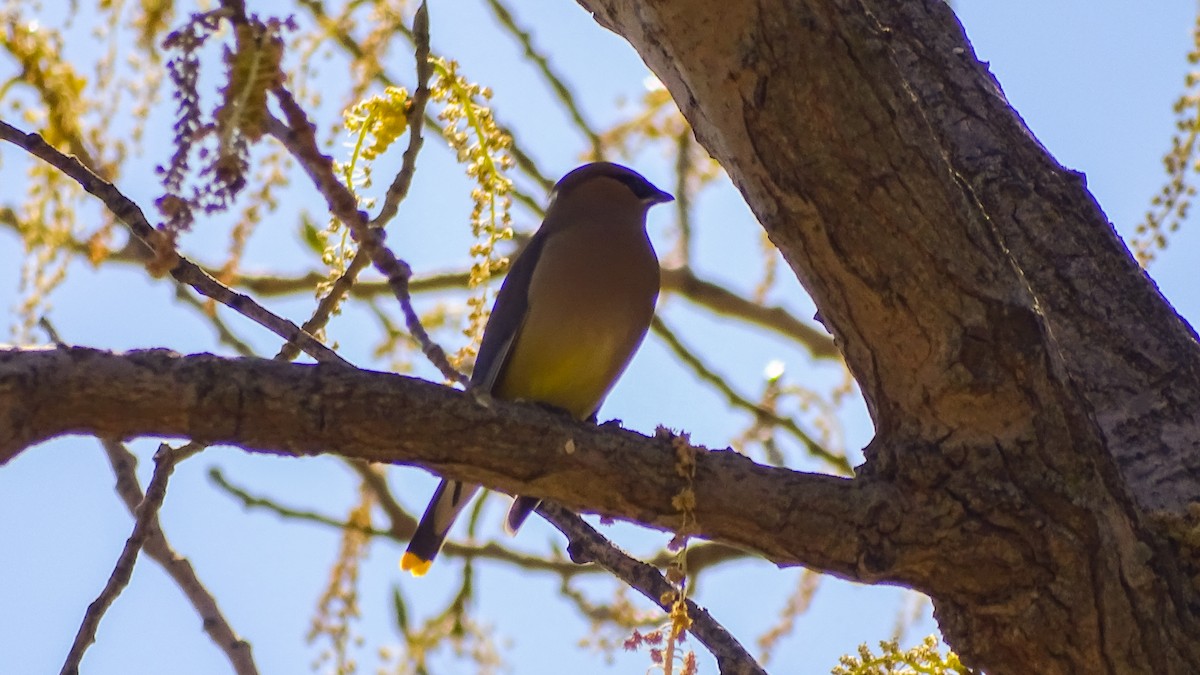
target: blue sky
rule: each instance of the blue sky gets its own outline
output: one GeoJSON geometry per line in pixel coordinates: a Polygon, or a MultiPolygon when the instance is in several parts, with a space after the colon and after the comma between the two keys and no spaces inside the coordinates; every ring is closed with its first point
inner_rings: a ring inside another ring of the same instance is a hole
{"type": "MultiPolygon", "coordinates": [[[[1173,127],[1172,103],[1182,89],[1196,5],[1178,0],[1144,4],[961,0],[955,5],[980,58],[989,62],[1011,103],[1060,164],[1087,174],[1088,186],[1119,231],[1128,237],[1164,179],[1160,163],[1173,127]]],[[[213,489],[205,474],[218,466],[234,481],[286,503],[342,515],[355,499],[355,480],[335,460],[256,457],[231,448],[213,448],[178,468],[162,516],[167,535],[214,592],[236,629],[252,643],[262,673],[306,673],[317,650],[302,644],[308,621],[338,546],[335,532],[241,509],[213,489]]],[[[0,472],[0,662],[12,673],[57,672],[86,606],[102,586],[132,524],[111,488],[111,472],[95,441],[69,437],[29,450],[0,472]]],[[[222,351],[207,324],[173,299],[174,287],[135,268],[74,266],[48,313],[67,342],[112,349],[167,347],[181,352],[222,351]]],[[[481,0],[443,0],[432,6],[433,47],[460,60],[464,75],[493,87],[499,117],[517,126],[519,138],[552,177],[577,165],[584,145],[529,66],[515,65],[516,47],[495,45],[489,13],[481,0]]],[[[106,617],[83,673],[227,673],[227,664],[202,633],[196,615],[153,562],[142,559],[131,584],[106,617]]],[[[511,673],[644,672],[645,655],[622,656],[610,669],[596,656],[575,646],[588,627],[556,597],[557,581],[487,564],[478,572],[476,612],[493,627],[511,673]]],[[[620,99],[637,99],[648,73],[628,44],[598,26],[572,2],[514,2],[513,12],[568,79],[597,127],[621,118],[620,99]]],[[[724,445],[744,420],[727,412],[721,398],[700,388],[657,342],[650,339],[601,413],[646,433],[659,424],[690,431],[701,444],[724,445]]],[[[769,666],[778,673],[827,673],[840,655],[890,635],[904,592],[828,581],[769,666]]],[[[448,153],[429,144],[408,203],[389,232],[389,243],[421,273],[461,266],[468,245],[466,185],[448,153]]],[[[753,392],[770,360],[785,362],[789,378],[826,387],[840,375],[772,337],[737,329],[672,299],[664,313],[715,366],[741,388],[753,392]]],[[[801,572],[747,559],[706,575],[696,598],[748,644],[773,623],[801,572]]],[[[758,226],[736,192],[726,184],[702,194],[697,205],[697,267],[707,276],[748,292],[758,280],[758,226]]],[[[363,571],[362,633],[371,647],[393,642],[389,589],[397,582],[416,613],[445,601],[462,568],[447,561],[421,581],[403,577],[396,568],[401,546],[379,542],[363,571]]],[[[1200,316],[1195,267],[1200,237],[1189,223],[1149,271],[1181,315],[1195,322],[1200,316]]],[[[158,191],[150,168],[164,160],[169,118],[151,117],[148,151],[118,184],[147,209],[158,191]]],[[[280,265],[299,272],[294,221],[266,223],[251,243],[248,258],[262,268],[280,265]]],[[[351,308],[330,327],[345,356],[367,366],[377,327],[366,312],[351,308]]],[[[18,303],[19,241],[4,230],[0,245],[0,307],[18,303]]],[[[395,469],[388,478],[406,506],[419,511],[434,482],[424,472],[395,469]]],[[[665,543],[664,536],[617,525],[608,531],[631,551],[646,553],[665,543]]],[[[872,431],[859,403],[845,410],[846,443],[855,455],[872,431]]],[[[793,279],[784,279],[770,297],[806,318],[813,306],[793,279]]],[[[185,239],[185,248],[203,260],[215,260],[221,249],[219,225],[185,239]]],[[[559,537],[542,522],[531,522],[512,545],[525,550],[544,550],[559,537]]],[[[21,185],[24,163],[12,147],[0,147],[0,186],[21,185]]],[[[630,162],[665,188],[670,166],[649,151],[630,162]]],[[[267,355],[277,348],[273,337],[233,316],[225,318],[267,355]]],[[[300,321],[312,310],[310,297],[268,302],[275,311],[300,321]]],[[[661,251],[667,247],[671,213],[662,208],[651,216],[650,230],[661,251]]],[[[154,444],[134,443],[146,481],[154,444]]],[[[927,618],[909,633],[910,644],[935,629],[927,618]]],[[[363,649],[361,672],[374,672],[374,651],[363,649]]],[[[609,586],[593,581],[583,586],[602,599],[609,586]]],[[[0,77],[9,78],[13,65],[0,57],[0,77]]],[[[532,216],[517,213],[517,226],[533,227],[532,216]]]]}

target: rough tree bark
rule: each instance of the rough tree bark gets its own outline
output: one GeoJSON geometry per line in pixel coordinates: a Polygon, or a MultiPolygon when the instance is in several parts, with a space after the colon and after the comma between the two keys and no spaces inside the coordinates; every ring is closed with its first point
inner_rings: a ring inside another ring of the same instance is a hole
{"type": "Polygon", "coordinates": [[[875,554],[864,560],[863,576],[909,584],[932,595],[944,635],[966,662],[994,673],[1180,673],[1200,671],[1200,627],[1195,593],[1176,555],[1146,523],[1151,509],[1181,515],[1200,493],[1200,355],[1195,336],[1142,273],[1088,192],[1082,176],[1061,168],[1030,134],[973,52],[951,10],[940,0],[808,0],[731,3],[724,0],[579,0],[603,24],[628,39],[673,95],[704,145],[726,168],[771,237],[814,298],[866,397],[878,430],[859,481],[887,481],[915,503],[936,505],[932,522],[897,507],[869,533],[875,554]]]}
{"type": "MultiPolygon", "coordinates": [[[[750,548],[781,564],[803,564],[861,582],[906,584],[932,595],[945,637],[967,663],[994,673],[1200,673],[1200,610],[1187,551],[1161,533],[1151,516],[1184,517],[1200,492],[1200,351],[1196,338],[1135,264],[1077,175],[1058,166],[1025,129],[941,0],[760,0],[580,0],[601,22],[627,37],[673,94],[707,148],[723,164],[818,305],[868,400],[878,431],[857,478],[842,479],[764,467],[727,452],[697,457],[695,518],[701,535],[750,548]]],[[[61,348],[0,352],[0,465],[39,440],[70,432],[105,436],[168,435],[296,454],[319,452],[425,466],[451,476],[663,527],[679,524],[670,498],[680,488],[666,440],[579,424],[522,406],[478,403],[438,385],[331,365],[309,366],[153,352],[119,355],[61,348]]]]}

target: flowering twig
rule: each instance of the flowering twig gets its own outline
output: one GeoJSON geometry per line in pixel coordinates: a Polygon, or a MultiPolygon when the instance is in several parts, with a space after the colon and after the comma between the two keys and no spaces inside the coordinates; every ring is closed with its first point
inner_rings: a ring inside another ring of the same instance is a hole
{"type": "Polygon", "coordinates": [[[410,187],[415,170],[417,156],[423,144],[423,133],[425,113],[430,96],[429,81],[431,77],[429,22],[426,3],[422,2],[413,19],[413,40],[415,44],[415,52],[417,87],[413,93],[407,119],[409,134],[409,144],[403,155],[402,167],[396,175],[386,194],[383,205],[371,224],[376,227],[383,227],[395,216],[399,204],[406,196],[410,187]]]}
{"type": "Polygon", "coordinates": [[[112,184],[99,176],[73,157],[65,155],[46,143],[39,134],[23,132],[0,120],[0,139],[18,146],[54,167],[78,183],[89,193],[101,200],[114,216],[128,227],[135,236],[154,252],[154,260],[151,264],[166,271],[178,282],[190,286],[201,294],[227,306],[286,340],[295,341],[305,353],[320,361],[331,361],[347,365],[346,361],[293,323],[271,312],[248,296],[234,291],[218,281],[194,263],[179,254],[174,248],[169,237],[163,235],[151,225],[139,207],[112,184]]]}
{"type": "MultiPolygon", "coordinates": [[[[568,552],[572,560],[579,564],[594,563],[604,568],[627,585],[636,590],[665,611],[671,611],[671,603],[663,603],[663,597],[674,598],[674,588],[658,570],[625,554],[577,515],[554,503],[542,502],[537,511],[569,539],[568,552]]],[[[691,621],[689,632],[715,656],[722,674],[765,674],[765,671],[736,639],[704,609],[687,599],[686,604],[691,621]]]]}
{"type": "Polygon", "coordinates": [[[318,191],[325,197],[330,212],[349,228],[378,271],[384,275],[393,293],[400,303],[409,331],[421,346],[423,352],[430,361],[448,380],[464,384],[467,378],[451,366],[443,349],[435,343],[424,328],[412,304],[408,283],[412,275],[411,267],[384,245],[384,231],[370,226],[366,213],[359,210],[355,196],[338,178],[332,159],[321,152],[315,134],[315,128],[290,92],[284,86],[277,86],[272,92],[284,113],[286,124],[272,117],[268,125],[269,132],[289,150],[310,177],[318,191]]]}

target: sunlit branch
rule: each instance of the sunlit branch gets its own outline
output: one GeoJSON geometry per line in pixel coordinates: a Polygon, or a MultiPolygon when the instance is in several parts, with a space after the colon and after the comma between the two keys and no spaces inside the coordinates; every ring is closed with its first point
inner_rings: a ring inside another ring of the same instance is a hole
{"type": "Polygon", "coordinates": [[[723,377],[713,371],[690,350],[680,340],[657,315],[652,322],[652,330],[663,340],[676,356],[700,378],[722,393],[731,405],[754,414],[758,418],[787,431],[801,442],[810,454],[823,460],[845,475],[853,475],[853,469],[845,457],[830,451],[817,442],[792,419],[785,417],[756,403],[733,389],[723,377]]]}
{"type": "Polygon", "coordinates": [[[160,236],[137,205],[126,197],[114,186],[90,170],[73,157],[66,156],[50,146],[36,133],[25,133],[0,120],[0,138],[20,147],[59,170],[77,182],[88,192],[102,201],[115,217],[126,225],[140,240],[154,251],[156,258],[173,261],[169,272],[176,281],[190,286],[198,292],[223,304],[261,325],[285,340],[295,340],[307,354],[318,360],[334,361],[346,364],[344,360],[291,322],[271,312],[251,298],[229,288],[173,249],[167,238],[160,236]]]}
{"type": "MultiPolygon", "coordinates": [[[[220,610],[214,597],[200,581],[189,561],[174,551],[155,517],[150,523],[143,550],[168,573],[188,599],[202,620],[203,628],[217,647],[223,651],[238,675],[256,675],[258,671],[254,663],[249,643],[239,637],[220,610]]],[[[122,443],[110,440],[101,440],[116,476],[116,489],[131,514],[136,516],[140,505],[144,499],[135,471],[137,459],[122,443]]]]}
{"type": "Polygon", "coordinates": [[[574,95],[564,81],[553,71],[546,56],[537,50],[533,43],[530,33],[517,25],[513,16],[506,6],[498,0],[486,0],[503,28],[509,32],[520,44],[524,51],[525,57],[534,64],[567,111],[571,119],[579,130],[585,135],[592,147],[592,161],[603,160],[605,154],[602,140],[590,123],[586,121],[583,112],[577,104],[574,95]]]}
{"type": "Polygon", "coordinates": [[[101,592],[88,608],[61,670],[61,675],[78,675],[80,663],[86,651],[95,640],[96,633],[103,616],[130,581],[138,554],[155,528],[158,512],[166,496],[167,483],[176,464],[200,450],[202,446],[190,443],[178,448],[171,448],[165,444],[161,445],[155,456],[155,468],[144,497],[135,508],[135,524],[127,541],[114,566],[113,571],[101,592]]]}
{"type": "Polygon", "coordinates": [[[269,132],[290,151],[313,181],[315,187],[326,199],[330,212],[352,231],[360,246],[371,258],[373,264],[387,279],[389,287],[400,303],[409,331],[420,344],[423,352],[430,361],[450,381],[465,383],[466,378],[451,365],[443,349],[433,341],[423,326],[412,304],[408,283],[412,275],[411,266],[398,258],[383,243],[384,231],[369,226],[366,214],[358,210],[356,198],[338,178],[331,158],[321,152],[316,138],[314,126],[289,91],[284,86],[277,86],[272,91],[287,119],[287,125],[272,117],[268,124],[269,132]]]}
{"type": "MultiPolygon", "coordinates": [[[[663,601],[663,597],[673,597],[674,589],[656,568],[634,559],[623,553],[577,515],[557,505],[545,502],[538,507],[538,512],[564,534],[570,542],[568,549],[571,559],[580,564],[593,563],[601,566],[665,611],[670,611],[670,604],[663,601]]],[[[716,658],[722,673],[765,673],[755,660],[735,638],[703,608],[688,600],[688,613],[693,623],[689,630],[716,658]]]]}

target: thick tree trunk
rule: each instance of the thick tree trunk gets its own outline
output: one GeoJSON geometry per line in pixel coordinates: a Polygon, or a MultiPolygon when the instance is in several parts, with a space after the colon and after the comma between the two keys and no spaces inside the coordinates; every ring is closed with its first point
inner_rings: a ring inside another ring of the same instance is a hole
{"type": "Polygon", "coordinates": [[[930,521],[898,504],[865,536],[873,549],[860,576],[909,584],[932,595],[945,636],[967,663],[994,673],[1200,673],[1200,607],[1181,556],[1147,523],[1150,509],[1181,516],[1200,493],[1200,354],[1195,337],[1141,272],[1084,186],[1082,177],[1057,165],[1012,111],[943,0],[759,0],[579,0],[601,23],[627,38],[669,89],[705,147],[722,163],[815,301],[864,391],[878,430],[859,480],[887,482],[935,516],[930,521]]]}
{"type": "MultiPolygon", "coordinates": [[[[1200,673],[1199,557],[1178,534],[1200,491],[1200,346],[1134,263],[1076,174],[1061,169],[1028,133],[970,47],[943,0],[759,0],[580,0],[604,23],[626,36],[674,95],[702,142],[724,165],[819,307],[863,390],[878,428],[865,465],[853,481],[761,466],[731,452],[697,456],[695,524],[699,534],[754,550],[781,564],[802,564],[863,582],[903,583],[932,595],[945,636],[967,663],[994,673],[1200,673]]],[[[438,385],[334,366],[306,366],[151,352],[122,355],[65,349],[0,351],[0,465],[44,438],[75,431],[103,436],[168,435],[298,454],[332,451],[348,457],[428,466],[450,476],[667,528],[680,522],[672,497],[681,488],[668,440],[591,427],[514,404],[478,403],[438,385]]]]}

